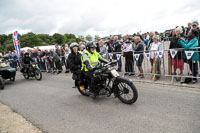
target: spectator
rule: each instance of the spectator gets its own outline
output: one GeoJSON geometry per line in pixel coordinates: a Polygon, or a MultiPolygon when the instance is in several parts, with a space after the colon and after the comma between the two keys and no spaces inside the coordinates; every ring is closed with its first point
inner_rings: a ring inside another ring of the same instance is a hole
{"type": "Polygon", "coordinates": [[[126,74],[133,75],[134,75],[134,67],[133,52],[132,44],[131,40],[128,39],[128,35],[124,36],[124,38],[123,47],[122,45],[123,49],[123,55],[125,58],[125,76],[126,74]]]}
{"type": "Polygon", "coordinates": [[[38,65],[39,67],[42,72],[46,71],[45,61],[44,56],[44,55],[43,51],[38,51],[38,54],[37,59],[38,65]]]}
{"type": "Polygon", "coordinates": [[[109,42],[112,46],[114,42],[112,35],[110,35],[110,39],[109,42]]]}
{"type": "Polygon", "coordinates": [[[32,59],[36,62],[38,54],[38,50],[36,49],[34,49],[32,53],[28,53],[30,54],[32,59]]]}
{"type": "MultiPolygon", "coordinates": [[[[64,55],[64,64],[66,69],[65,73],[68,73],[70,68],[69,67],[68,55],[69,55],[71,51],[68,46],[68,44],[65,44],[64,55]]],[[[83,46],[84,46],[84,45],[83,44],[83,46]]]]}
{"type": "Polygon", "coordinates": [[[181,26],[182,30],[181,36],[183,36],[184,38],[185,34],[185,30],[184,26],[181,26]]]}
{"type": "Polygon", "coordinates": [[[85,48],[85,45],[81,45],[80,47],[80,51],[83,52],[84,52],[85,48]]]}
{"type": "Polygon", "coordinates": [[[133,50],[135,51],[134,54],[140,54],[139,58],[136,62],[136,64],[140,73],[138,76],[138,78],[144,78],[144,77],[143,71],[142,64],[144,57],[143,53],[144,49],[144,44],[141,40],[139,36],[135,36],[134,39],[135,45],[133,45],[133,50]]]}
{"type": "Polygon", "coordinates": [[[49,50],[45,50],[44,53],[44,57],[46,69],[49,74],[51,71],[50,58],[50,52],[47,51],[49,50]]]}
{"type": "Polygon", "coordinates": [[[17,68],[17,57],[14,52],[10,53],[9,52],[8,57],[10,59],[8,59],[10,63],[10,66],[13,68],[17,68]]]}
{"type": "Polygon", "coordinates": [[[58,57],[56,53],[56,52],[51,49],[50,52],[49,62],[51,67],[52,72],[55,73],[56,71],[55,64],[55,60],[59,58],[58,57]]]}
{"type": "Polygon", "coordinates": [[[140,40],[144,41],[143,37],[142,36],[141,34],[140,36],[140,32],[137,32],[137,36],[141,37],[140,38],[140,40]]]}
{"type": "Polygon", "coordinates": [[[188,26],[186,30],[186,35],[185,33],[186,37],[187,37],[190,30],[191,30],[191,25],[192,25],[189,21],[188,26]]]}
{"type": "Polygon", "coordinates": [[[110,42],[111,41],[107,41],[105,42],[106,46],[106,47],[108,51],[108,53],[112,53],[112,46],[110,42]]]}
{"type": "Polygon", "coordinates": [[[150,32],[149,35],[149,40],[146,46],[146,49],[147,51],[150,50],[150,44],[154,43],[153,42],[153,36],[156,34],[154,32],[150,32]]]}
{"type": "Polygon", "coordinates": [[[102,40],[99,41],[100,50],[99,54],[104,58],[107,59],[108,57],[108,52],[106,47],[102,40]]]}
{"type": "Polygon", "coordinates": [[[96,51],[99,52],[100,52],[100,48],[99,44],[100,46],[99,42],[101,39],[102,38],[98,38],[98,40],[96,44],[97,48],[96,46],[96,51]]]}
{"type": "Polygon", "coordinates": [[[58,44],[55,44],[55,51],[54,56],[56,68],[58,70],[57,73],[58,74],[62,72],[62,66],[61,61],[61,57],[60,57],[62,53],[60,48],[59,48],[58,44]]]}
{"type": "MultiPolygon", "coordinates": [[[[112,47],[112,51],[115,52],[114,54],[114,58],[117,59],[117,58],[116,54],[121,54],[121,44],[118,39],[118,36],[115,36],[114,38],[114,42],[112,47]]],[[[121,72],[122,64],[121,59],[121,55],[120,58],[118,60],[118,67],[117,71],[120,72],[121,72]]]]}
{"type": "MultiPolygon", "coordinates": [[[[200,47],[200,32],[199,23],[197,21],[193,21],[192,25],[192,29],[197,29],[198,33],[197,37],[198,35],[198,47],[200,47]]],[[[198,49],[199,53],[199,57],[200,56],[200,49],[198,49]]],[[[200,66],[200,61],[199,64],[200,66]]],[[[200,58],[199,58],[199,59],[200,59],[200,58]]]]}
{"type": "Polygon", "coordinates": [[[186,49],[188,51],[195,51],[191,59],[189,60],[188,61],[190,68],[191,73],[192,71],[193,80],[192,78],[192,83],[196,83],[197,82],[197,78],[196,77],[198,73],[198,64],[197,62],[199,59],[198,49],[191,49],[197,47],[198,47],[198,30],[196,29],[192,29],[188,34],[188,39],[185,41],[184,42],[184,38],[180,38],[179,45],[186,49]]]}
{"type": "MultiPolygon", "coordinates": [[[[178,47],[178,51],[176,55],[172,60],[174,69],[174,75],[178,75],[176,74],[181,75],[183,73],[184,65],[183,55],[184,53],[182,49],[179,48],[183,48],[178,44],[178,41],[180,37],[185,37],[182,34],[183,32],[181,27],[177,27],[174,31],[175,34],[170,38],[170,45],[169,49],[177,49],[178,47]]],[[[181,79],[179,77],[175,79],[178,81],[181,79]]]]}
{"type": "Polygon", "coordinates": [[[150,54],[151,68],[153,69],[151,69],[153,76],[152,78],[154,79],[152,80],[156,80],[160,78],[160,75],[153,75],[155,74],[161,74],[160,69],[161,61],[157,53],[159,53],[157,52],[163,50],[162,45],[159,41],[159,37],[156,35],[154,35],[153,39],[153,43],[151,44],[150,49],[151,50],[150,54]]]}

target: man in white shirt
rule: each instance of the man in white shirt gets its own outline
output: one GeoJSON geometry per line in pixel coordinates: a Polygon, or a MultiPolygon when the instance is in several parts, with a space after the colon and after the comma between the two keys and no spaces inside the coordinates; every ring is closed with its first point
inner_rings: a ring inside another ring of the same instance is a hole
{"type": "Polygon", "coordinates": [[[126,35],[125,37],[124,35],[123,47],[122,45],[123,51],[122,50],[123,54],[123,55],[125,58],[125,76],[126,74],[133,75],[134,75],[134,67],[133,52],[132,43],[130,39],[129,40],[128,35],[126,35]]]}

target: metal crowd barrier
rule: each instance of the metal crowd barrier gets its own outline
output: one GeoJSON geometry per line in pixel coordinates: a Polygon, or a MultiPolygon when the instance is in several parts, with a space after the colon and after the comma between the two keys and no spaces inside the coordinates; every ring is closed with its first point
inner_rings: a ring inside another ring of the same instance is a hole
{"type": "Polygon", "coordinates": [[[177,48],[173,49],[169,49],[169,41],[168,43],[168,47],[166,43],[167,42],[162,42],[162,44],[163,50],[159,51],[149,51],[151,50],[143,51],[138,51],[136,52],[141,52],[144,57],[142,65],[143,71],[143,73],[140,73],[137,68],[136,64],[137,58],[135,57],[139,55],[133,53],[134,64],[133,67],[134,67],[133,72],[126,72],[125,69],[125,57],[121,56],[121,52],[116,52],[108,53],[109,56],[108,56],[110,60],[113,59],[113,55],[117,55],[117,61],[120,57],[121,58],[122,64],[122,73],[126,74],[127,73],[132,74],[132,73],[136,75],[136,76],[140,74],[148,75],[152,76],[152,79],[155,79],[156,76],[162,77],[161,76],[167,77],[171,77],[171,82],[173,85],[175,79],[178,81],[183,81],[184,78],[200,78],[199,75],[200,71],[198,68],[200,65],[199,61],[200,57],[199,55],[200,51],[200,47],[190,48],[192,49],[177,48]],[[148,56],[152,53],[155,53],[158,59],[157,63],[158,62],[157,66],[159,66],[159,73],[152,73],[152,69],[153,67],[150,60],[153,60],[148,56]],[[193,56],[199,56],[199,59],[196,61],[191,61],[191,59],[195,57],[193,56]],[[193,73],[196,72],[196,77],[191,74],[193,73]]]}

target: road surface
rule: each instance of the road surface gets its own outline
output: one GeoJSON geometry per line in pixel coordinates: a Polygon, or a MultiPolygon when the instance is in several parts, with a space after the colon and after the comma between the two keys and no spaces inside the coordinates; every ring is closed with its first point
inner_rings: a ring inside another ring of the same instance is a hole
{"type": "Polygon", "coordinates": [[[72,87],[74,84],[70,74],[62,74],[58,75],[46,74],[44,72],[42,81],[37,81],[33,79],[25,80],[22,75],[18,74],[14,83],[10,82],[6,82],[5,90],[0,90],[0,101],[10,107],[44,132],[53,133],[122,133],[120,132],[129,133],[200,133],[200,89],[190,88],[159,85],[158,84],[136,83],[135,84],[138,89],[139,95],[138,101],[132,105],[128,105],[121,103],[118,99],[114,99],[114,97],[101,97],[95,100],[89,98],[84,96],[80,95],[78,91],[72,87]]]}

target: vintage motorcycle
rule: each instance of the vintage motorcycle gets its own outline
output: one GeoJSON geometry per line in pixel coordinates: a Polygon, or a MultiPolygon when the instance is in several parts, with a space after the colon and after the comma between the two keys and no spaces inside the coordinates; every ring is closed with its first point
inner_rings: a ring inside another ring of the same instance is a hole
{"type": "Polygon", "coordinates": [[[25,79],[29,79],[29,77],[35,77],[36,80],[41,80],[42,78],[42,74],[38,67],[37,67],[36,63],[32,63],[29,65],[30,64],[25,64],[24,67],[23,75],[25,79]]]}
{"type": "MultiPolygon", "coordinates": [[[[113,93],[115,97],[116,97],[122,102],[126,104],[130,104],[135,103],[138,97],[138,93],[136,88],[134,85],[132,80],[124,77],[121,77],[114,67],[115,65],[116,67],[117,62],[112,62],[107,64],[106,64],[102,67],[100,69],[96,69],[93,73],[93,76],[97,78],[98,80],[97,84],[96,82],[96,88],[94,88],[98,91],[97,96],[103,95],[107,95],[109,98],[112,94],[113,93]]],[[[90,80],[84,78],[82,82],[83,82],[84,85],[84,89],[83,90],[81,86],[80,88],[80,81],[79,84],[77,87],[80,93],[85,96],[89,96],[89,90],[90,80]]]]}

